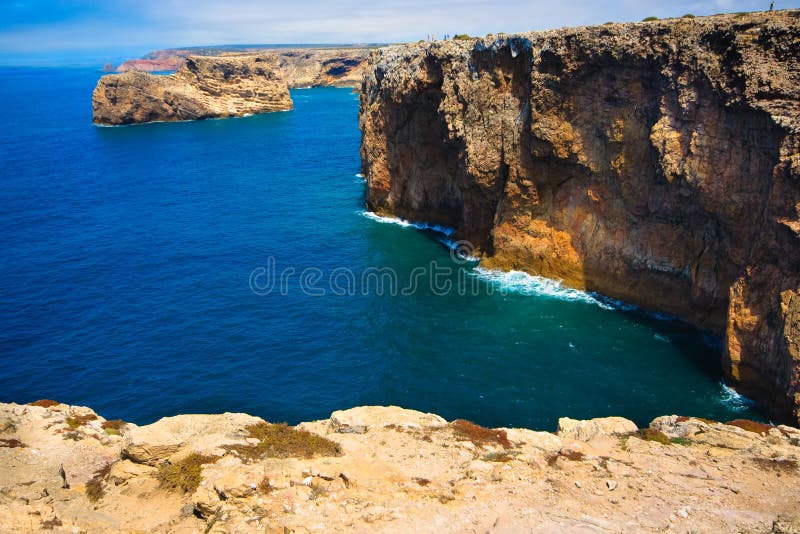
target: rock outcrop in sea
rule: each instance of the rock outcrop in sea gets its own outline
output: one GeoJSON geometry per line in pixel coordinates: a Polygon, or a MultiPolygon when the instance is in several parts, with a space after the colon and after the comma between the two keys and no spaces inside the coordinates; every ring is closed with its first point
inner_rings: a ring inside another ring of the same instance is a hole
{"type": "Polygon", "coordinates": [[[659,417],[643,430],[619,417],[580,421],[561,418],[557,434],[523,429],[487,429],[462,420],[449,422],[436,415],[393,407],[362,407],[332,413],[329,419],[292,426],[270,424],[247,414],[179,415],[143,427],[117,420],[107,421],[90,409],[39,400],[32,405],[0,404],[0,531],[11,534],[39,531],[100,533],[167,532],[500,532],[798,532],[800,525],[797,492],[800,481],[800,430],[786,426],[775,427],[749,421],[718,422],[677,416],[659,417]]]}
{"type": "Polygon", "coordinates": [[[587,27],[390,47],[376,51],[361,93],[362,160],[368,187],[368,207],[376,212],[456,228],[455,238],[472,241],[487,267],[522,270],[676,316],[724,338],[724,370],[730,382],[782,420],[800,421],[800,11],[781,11],[587,27]]]}
{"type": "Polygon", "coordinates": [[[190,56],[175,74],[163,76],[134,71],[101,77],[93,94],[93,119],[96,124],[118,125],[160,121],[175,121],[227,117],[290,110],[293,106],[286,80],[278,71],[278,58],[274,55],[248,55],[242,56],[208,57],[190,56]]]}

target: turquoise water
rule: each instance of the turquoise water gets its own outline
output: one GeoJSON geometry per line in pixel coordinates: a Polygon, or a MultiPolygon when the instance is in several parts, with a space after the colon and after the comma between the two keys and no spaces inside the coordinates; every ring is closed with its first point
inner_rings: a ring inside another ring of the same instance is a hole
{"type": "Polygon", "coordinates": [[[0,144],[3,184],[0,193],[0,401],[29,402],[43,397],[93,407],[106,417],[145,423],[181,412],[245,411],[275,421],[296,422],[327,417],[332,410],[367,404],[395,404],[486,424],[554,429],[559,416],[582,418],[621,414],[643,424],[658,415],[676,413],[722,419],[759,416],[751,406],[722,387],[718,352],[712,340],[678,322],[612,306],[587,294],[565,291],[527,276],[476,272],[475,263],[452,256],[440,233],[373,219],[363,213],[365,183],[359,177],[357,97],[346,89],[294,90],[295,111],[247,118],[102,129],[91,125],[90,94],[100,73],[84,69],[0,69],[0,97],[7,107],[0,121],[5,135],[0,144]],[[368,268],[392,269],[401,288],[417,279],[415,292],[360,283],[368,268]],[[287,285],[267,291],[272,265],[276,274],[295,269],[287,285]],[[450,268],[435,281],[415,275],[422,268],[427,275],[450,268]]]}

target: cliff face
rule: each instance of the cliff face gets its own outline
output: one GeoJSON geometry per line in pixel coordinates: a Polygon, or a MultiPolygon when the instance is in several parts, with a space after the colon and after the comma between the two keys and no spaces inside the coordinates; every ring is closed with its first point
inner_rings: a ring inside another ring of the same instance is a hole
{"type": "Polygon", "coordinates": [[[312,532],[579,532],[590,531],[751,532],[798,533],[797,487],[800,482],[800,430],[741,422],[725,424],[673,416],[657,418],[648,429],[638,430],[632,422],[617,417],[580,421],[561,418],[557,434],[521,429],[486,429],[464,421],[447,422],[439,416],[393,407],[362,407],[332,413],[329,419],[291,427],[270,424],[247,414],[185,415],[165,418],[145,427],[105,420],[87,408],[40,401],[34,405],[0,404],[0,514],[4,534],[38,532],[312,532]]]}
{"type": "MultiPolygon", "coordinates": [[[[251,54],[271,53],[278,57],[277,70],[287,81],[290,87],[326,86],[349,87],[360,86],[365,73],[371,50],[362,48],[324,49],[265,49],[245,47],[236,52],[251,54]]],[[[155,51],[142,59],[135,59],[126,61],[116,68],[117,72],[139,71],[148,72],[166,71],[179,69],[190,55],[197,55],[223,57],[230,54],[226,48],[210,48],[200,50],[180,49],[155,51]]]]}
{"type": "Polygon", "coordinates": [[[189,57],[175,75],[160,76],[139,72],[132,72],[102,77],[93,93],[93,121],[99,124],[114,125],[161,121],[174,121],[236,116],[286,110],[293,108],[286,81],[277,72],[278,58],[272,55],[255,56],[189,57]]]}
{"type": "Polygon", "coordinates": [[[566,29],[468,41],[437,42],[382,49],[373,54],[372,67],[361,90],[362,167],[368,182],[368,207],[378,212],[452,226],[461,238],[474,242],[485,266],[523,270],[678,316],[725,338],[724,368],[729,379],[744,393],[756,398],[781,419],[800,420],[800,64],[800,12],[792,11],[566,29]]]}

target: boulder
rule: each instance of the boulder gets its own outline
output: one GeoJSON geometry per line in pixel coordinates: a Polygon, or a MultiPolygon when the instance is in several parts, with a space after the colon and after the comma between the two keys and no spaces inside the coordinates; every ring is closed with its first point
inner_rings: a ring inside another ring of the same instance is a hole
{"type": "Polygon", "coordinates": [[[576,420],[564,417],[559,419],[558,426],[558,436],[564,438],[569,438],[585,442],[602,435],[610,435],[627,434],[638,430],[636,424],[629,420],[621,417],[615,417],[597,418],[589,420],[576,420]]]}
{"type": "Polygon", "coordinates": [[[341,411],[336,411],[331,414],[328,426],[329,431],[340,433],[365,433],[371,428],[380,428],[390,425],[394,425],[412,428],[440,428],[447,424],[446,420],[435,414],[419,412],[414,410],[405,409],[394,406],[385,407],[377,406],[364,406],[341,411]]]}

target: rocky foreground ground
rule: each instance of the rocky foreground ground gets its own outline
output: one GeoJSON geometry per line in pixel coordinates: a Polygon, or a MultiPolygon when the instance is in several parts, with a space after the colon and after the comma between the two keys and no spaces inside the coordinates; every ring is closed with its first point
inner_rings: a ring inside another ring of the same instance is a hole
{"type": "Polygon", "coordinates": [[[619,417],[584,421],[561,419],[557,434],[520,429],[487,429],[461,420],[448,422],[438,416],[394,407],[363,407],[333,413],[329,419],[292,426],[270,424],[246,414],[179,415],[143,427],[104,419],[88,408],[41,401],[34,405],[0,404],[0,530],[11,533],[39,531],[68,532],[524,532],[530,531],[613,532],[800,532],[800,429],[741,421],[726,424],[677,416],[659,417],[645,430],[619,417]]]}

